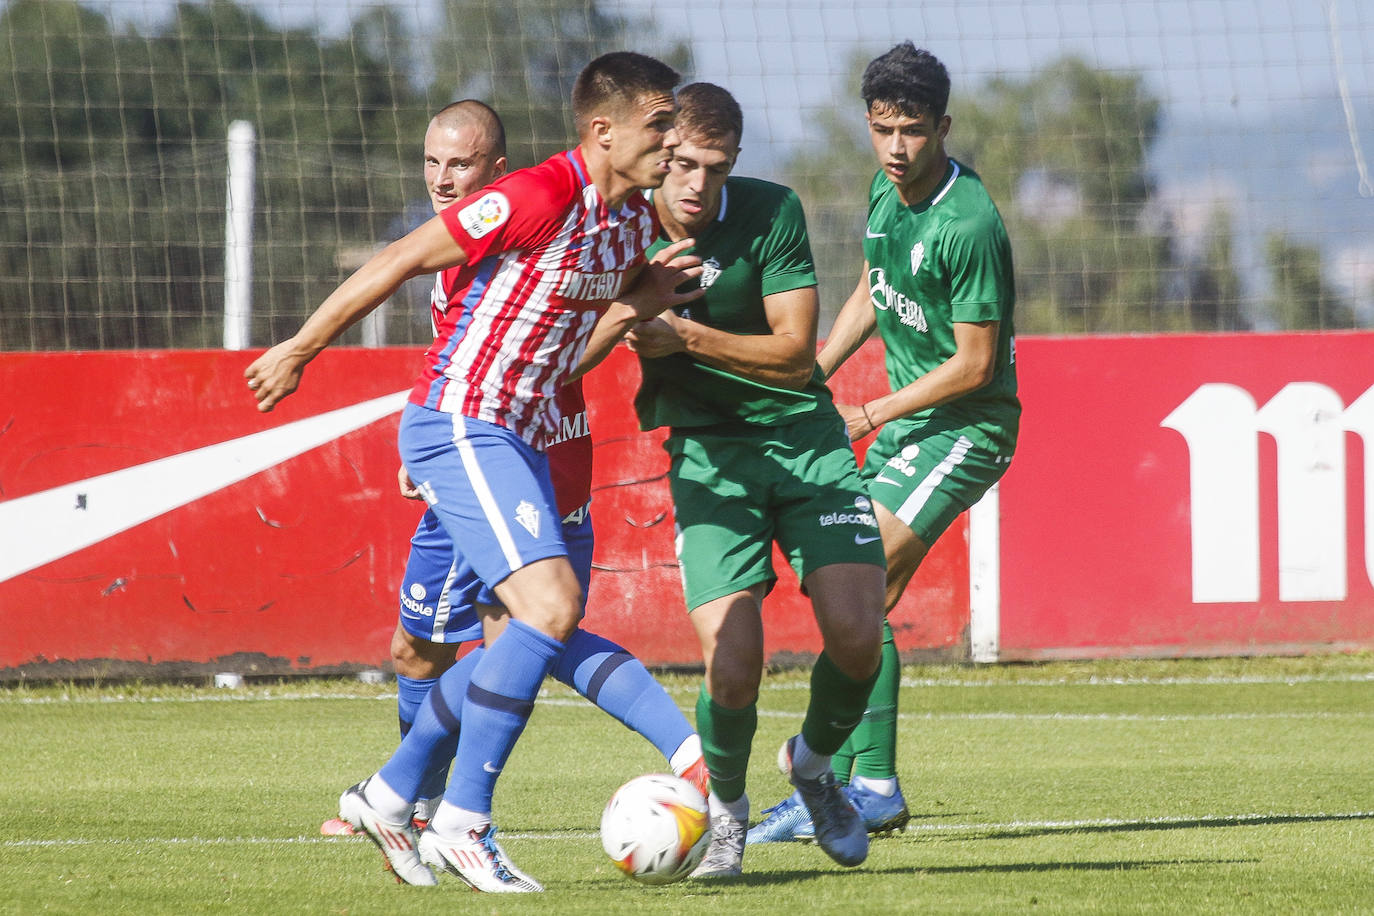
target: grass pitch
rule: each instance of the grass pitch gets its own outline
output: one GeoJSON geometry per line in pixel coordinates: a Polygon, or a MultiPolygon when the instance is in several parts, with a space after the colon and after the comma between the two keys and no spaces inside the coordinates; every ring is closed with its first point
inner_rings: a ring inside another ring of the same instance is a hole
{"type": "MultiPolygon", "coordinates": [[[[379,767],[395,742],[394,695],[387,685],[307,681],[226,690],[148,685],[16,688],[0,692],[0,913],[247,913],[358,914],[511,913],[838,913],[961,912],[1374,913],[1374,655],[1319,658],[907,668],[902,692],[900,770],[914,821],[903,835],[876,840],[865,866],[844,871],[809,844],[749,846],[742,880],[646,888],[623,878],[602,854],[596,833],[601,807],[616,786],[635,774],[665,769],[652,747],[558,685],[547,690],[497,789],[496,814],[506,850],[548,890],[528,897],[478,895],[445,876],[437,889],[395,886],[367,840],[319,837],[318,824],[334,813],[339,791],[379,767]]],[[[798,727],[806,696],[806,677],[790,671],[766,678],[749,787],[755,815],[789,791],[772,766],[776,745],[798,727]]],[[[684,708],[694,701],[696,679],[669,676],[664,681],[684,708]]]]}

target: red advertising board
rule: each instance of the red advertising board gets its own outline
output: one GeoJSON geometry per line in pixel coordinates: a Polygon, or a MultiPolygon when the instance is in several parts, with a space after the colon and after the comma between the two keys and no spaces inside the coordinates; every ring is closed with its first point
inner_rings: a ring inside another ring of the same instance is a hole
{"type": "MultiPolygon", "coordinates": [[[[408,541],[421,509],[395,493],[397,415],[419,361],[413,349],[333,349],[313,362],[299,391],[269,415],[257,413],[241,375],[252,354],[214,351],[0,354],[0,672],[63,676],[144,672],[154,666],[193,673],[213,666],[264,674],[386,663],[408,541]]],[[[627,645],[650,664],[696,664],[700,655],[685,616],[675,562],[661,435],[638,433],[627,400],[638,381],[635,360],[622,350],[588,378],[589,417],[597,443],[593,514],[598,540],[588,626],[627,645]]],[[[949,549],[932,558],[931,573],[895,617],[903,647],[959,651],[967,612],[967,561],[953,537],[949,549]]],[[[767,603],[768,653],[778,659],[819,649],[815,623],[788,570],[780,565],[781,584],[767,603]]],[[[876,364],[853,373],[851,386],[881,385],[876,364]]]]}
{"type": "Polygon", "coordinates": [[[1374,333],[1037,339],[1018,340],[1018,376],[1024,408],[1021,442],[1001,489],[1001,659],[1133,655],[1162,656],[1294,652],[1374,645],[1374,551],[1369,532],[1372,502],[1370,442],[1374,432],[1374,333]]]}
{"type": "Polygon", "coordinates": [[[258,658],[260,667],[277,669],[381,660],[394,624],[394,590],[416,506],[395,496],[395,417],[386,404],[358,414],[330,414],[407,388],[413,372],[399,354],[338,350],[315,360],[301,393],[267,416],[257,413],[241,379],[248,354],[215,352],[9,354],[0,359],[0,390],[5,391],[0,457],[0,668],[47,663],[40,671],[129,671],[131,664],[205,663],[231,654],[258,658]]]}
{"type": "MultiPolygon", "coordinates": [[[[413,349],[336,349],[315,360],[300,391],[269,415],[256,413],[240,376],[252,354],[216,352],[2,354],[0,367],[0,675],[68,676],[228,669],[264,674],[385,665],[400,575],[419,506],[395,495],[395,420],[418,361],[413,349]]],[[[1025,411],[1020,446],[1000,489],[992,589],[980,584],[979,637],[980,659],[1298,652],[1374,646],[1374,489],[1368,443],[1374,435],[1374,333],[1030,339],[1019,341],[1018,372],[1025,411]]],[[[588,378],[589,419],[596,440],[593,515],[598,539],[587,623],[655,665],[695,665],[700,656],[682,606],[660,434],[638,432],[627,400],[638,381],[635,360],[622,350],[588,378]]],[[[970,653],[970,527],[963,517],[937,544],[892,619],[905,652],[964,660],[970,653]]],[[[781,579],[764,610],[769,658],[811,655],[819,646],[814,619],[789,570],[775,557],[781,579]]],[[[834,379],[837,400],[853,402],[886,390],[879,348],[869,347],[834,379]]]]}

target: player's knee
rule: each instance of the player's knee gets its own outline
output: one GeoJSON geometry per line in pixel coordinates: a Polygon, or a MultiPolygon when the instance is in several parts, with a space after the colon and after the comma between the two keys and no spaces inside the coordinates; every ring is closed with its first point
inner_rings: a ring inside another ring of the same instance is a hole
{"type": "Polygon", "coordinates": [[[553,558],[524,567],[511,575],[496,587],[496,594],[513,618],[561,642],[566,642],[580,622],[583,606],[581,587],[565,558],[553,558]]]}
{"type": "Polygon", "coordinates": [[[403,629],[398,626],[392,637],[390,645],[390,652],[393,664],[399,674],[401,667],[410,663],[416,656],[415,651],[403,629]]]}
{"type": "Polygon", "coordinates": [[[392,637],[390,648],[394,673],[399,676],[416,679],[428,679],[440,676],[453,662],[453,647],[426,643],[421,648],[416,639],[399,626],[392,637]]]}
{"type": "Polygon", "coordinates": [[[741,709],[754,703],[758,700],[759,679],[741,668],[727,666],[724,670],[718,667],[708,672],[707,679],[707,690],[713,701],[721,706],[732,709],[741,709]]]}
{"type": "Polygon", "coordinates": [[[550,595],[547,600],[536,603],[517,614],[512,609],[512,615],[521,621],[560,642],[566,643],[578,626],[581,616],[580,594],[571,597],[567,596],[550,595]]]}
{"type": "Polygon", "coordinates": [[[882,640],[882,624],[880,615],[857,614],[849,625],[829,628],[823,634],[824,649],[838,668],[848,676],[857,680],[867,679],[876,670],[881,656],[882,640]]]}
{"type": "Polygon", "coordinates": [[[707,690],[714,701],[727,708],[742,708],[756,702],[760,685],[762,669],[761,653],[743,651],[717,643],[715,649],[707,659],[707,690]]]}

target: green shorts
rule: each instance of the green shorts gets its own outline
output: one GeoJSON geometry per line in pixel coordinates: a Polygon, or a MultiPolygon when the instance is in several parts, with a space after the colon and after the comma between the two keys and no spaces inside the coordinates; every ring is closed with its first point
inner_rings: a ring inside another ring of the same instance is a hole
{"type": "Polygon", "coordinates": [[[969,428],[948,426],[932,421],[916,423],[897,421],[885,425],[868,451],[862,473],[872,500],[888,509],[930,547],[959,514],[975,504],[989,488],[999,480],[1011,463],[1012,452],[1001,453],[985,444],[987,440],[969,428]]]}
{"type": "Polygon", "coordinates": [[[688,609],[765,582],[771,587],[776,578],[772,562],[772,543],[776,542],[800,581],[814,570],[834,563],[861,563],[886,566],[877,523],[842,422],[836,413],[828,412],[775,428],[735,424],[673,430],[664,445],[671,459],[669,478],[676,519],[676,546],[688,609]]]}

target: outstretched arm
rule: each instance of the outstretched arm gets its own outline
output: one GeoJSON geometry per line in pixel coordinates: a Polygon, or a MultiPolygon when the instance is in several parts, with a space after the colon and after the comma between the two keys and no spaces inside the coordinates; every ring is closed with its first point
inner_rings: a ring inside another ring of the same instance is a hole
{"type": "Polygon", "coordinates": [[[383,249],[331,293],[293,336],[271,348],[247,367],[244,374],[262,412],[267,412],[297,388],[306,365],[348,328],[391,296],[407,278],[465,263],[466,255],[439,217],[434,217],[414,231],[383,249]]]}

